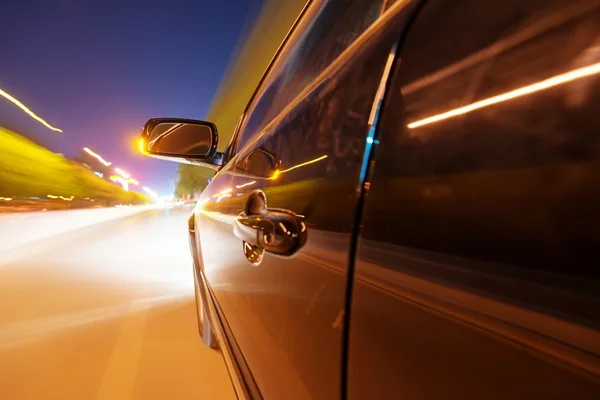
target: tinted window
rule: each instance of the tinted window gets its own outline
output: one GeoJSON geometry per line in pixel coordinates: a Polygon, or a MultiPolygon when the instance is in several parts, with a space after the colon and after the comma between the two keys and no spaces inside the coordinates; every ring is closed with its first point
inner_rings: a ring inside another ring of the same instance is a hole
{"type": "Polygon", "coordinates": [[[322,72],[378,18],[382,11],[384,0],[329,0],[314,3],[293,37],[265,83],[265,87],[255,105],[250,112],[250,116],[242,131],[238,145],[241,148],[265,127],[268,122],[276,115],[322,72]]]}
{"type": "Polygon", "coordinates": [[[600,102],[600,2],[596,0],[508,0],[497,2],[474,0],[427,0],[412,25],[400,51],[378,125],[375,150],[365,204],[355,267],[349,340],[349,399],[390,398],[390,393],[400,393],[407,398],[524,399],[561,397],[564,392],[577,399],[598,399],[598,331],[600,311],[600,122],[597,116],[600,102]]]}
{"type": "MultiPolygon", "coordinates": [[[[600,101],[600,36],[597,29],[600,19],[597,1],[568,2],[564,1],[525,2],[513,0],[496,6],[477,0],[459,2],[435,1],[428,3],[411,32],[402,52],[402,62],[382,126],[382,143],[375,173],[394,189],[394,213],[398,216],[394,239],[402,244],[422,249],[572,275],[599,277],[600,218],[597,209],[599,203],[600,123],[597,116],[600,101]],[[464,21],[470,21],[466,32],[464,21]]],[[[379,228],[368,233],[376,236],[387,230],[379,228]]],[[[388,213],[382,212],[382,223],[389,223],[388,213]]]]}

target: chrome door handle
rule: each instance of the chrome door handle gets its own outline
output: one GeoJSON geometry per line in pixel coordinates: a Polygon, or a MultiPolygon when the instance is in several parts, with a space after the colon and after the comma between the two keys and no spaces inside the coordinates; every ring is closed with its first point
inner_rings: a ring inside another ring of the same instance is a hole
{"type": "Polygon", "coordinates": [[[249,195],[245,210],[238,217],[234,225],[234,233],[236,237],[243,241],[244,252],[249,261],[254,264],[260,263],[264,251],[281,256],[290,256],[304,246],[307,240],[307,228],[301,217],[288,210],[272,208],[267,208],[266,195],[260,190],[256,190],[249,195]]]}

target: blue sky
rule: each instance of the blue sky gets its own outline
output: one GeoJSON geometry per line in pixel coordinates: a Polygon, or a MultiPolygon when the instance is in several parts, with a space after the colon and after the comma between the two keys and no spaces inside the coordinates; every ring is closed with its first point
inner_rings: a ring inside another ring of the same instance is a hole
{"type": "Polygon", "coordinates": [[[135,153],[134,142],[145,121],[152,117],[182,117],[203,119],[243,28],[255,17],[260,4],[259,0],[36,0],[3,0],[0,30],[0,88],[14,96],[51,124],[61,129],[64,133],[53,132],[29,117],[0,96],[0,124],[24,134],[55,151],[74,157],[83,147],[90,147],[105,158],[129,172],[141,182],[162,194],[167,194],[170,180],[176,177],[176,164],[147,158],[135,153]]]}

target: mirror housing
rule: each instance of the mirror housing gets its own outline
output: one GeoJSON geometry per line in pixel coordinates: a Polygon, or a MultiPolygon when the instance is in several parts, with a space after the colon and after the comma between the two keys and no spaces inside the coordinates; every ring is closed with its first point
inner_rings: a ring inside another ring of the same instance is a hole
{"type": "Polygon", "coordinates": [[[281,159],[278,155],[267,150],[261,147],[254,149],[248,154],[237,161],[234,169],[233,174],[237,176],[242,176],[250,178],[262,178],[260,179],[270,178],[274,176],[278,170],[281,164],[281,159]]]}
{"type": "Polygon", "coordinates": [[[218,140],[218,133],[216,127],[213,123],[197,120],[174,118],[155,118],[150,120],[144,125],[140,141],[140,150],[145,154],[157,158],[183,163],[198,165],[218,169],[223,165],[223,154],[216,151],[218,140]]]}

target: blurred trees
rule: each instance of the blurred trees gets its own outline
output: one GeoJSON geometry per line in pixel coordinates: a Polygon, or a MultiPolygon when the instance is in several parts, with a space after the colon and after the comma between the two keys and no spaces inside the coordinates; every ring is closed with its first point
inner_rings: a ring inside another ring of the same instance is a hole
{"type": "MultiPolygon", "coordinates": [[[[251,27],[250,31],[241,33],[237,53],[233,54],[227,70],[224,74],[207,116],[206,120],[213,122],[217,125],[219,132],[219,151],[223,151],[227,145],[238,121],[261,78],[278,48],[306,3],[306,0],[266,0],[256,21],[251,27]]],[[[214,175],[214,171],[210,169],[196,166],[181,164],[178,171],[179,176],[176,191],[177,195],[191,194],[205,188],[208,179],[214,175]]]]}
{"type": "Polygon", "coordinates": [[[11,131],[0,127],[0,196],[9,197],[34,197],[47,198],[48,195],[57,196],[83,198],[93,198],[97,200],[104,200],[108,203],[135,204],[143,203],[148,201],[147,197],[138,193],[125,191],[120,187],[95,175],[92,171],[21,136],[11,131]]]}

